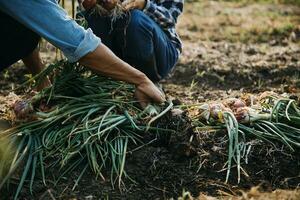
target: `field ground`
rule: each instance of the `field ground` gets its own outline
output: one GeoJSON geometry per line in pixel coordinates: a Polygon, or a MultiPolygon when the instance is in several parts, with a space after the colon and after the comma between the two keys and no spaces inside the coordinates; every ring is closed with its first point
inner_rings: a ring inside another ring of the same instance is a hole
{"type": "MultiPolygon", "coordinates": [[[[183,54],[172,76],[164,82],[165,91],[169,97],[183,104],[190,104],[219,99],[238,96],[243,92],[250,92],[255,94],[264,91],[270,91],[294,93],[298,98],[300,93],[300,7],[291,4],[257,3],[210,1],[192,2],[188,1],[185,6],[185,11],[179,22],[178,29],[184,44],[183,54]]],[[[242,174],[241,183],[237,184],[235,169],[232,174],[228,184],[224,183],[226,170],[222,170],[227,158],[226,132],[210,133],[190,133],[191,130],[182,128],[181,134],[195,134],[195,141],[191,143],[183,137],[179,140],[175,139],[168,145],[149,145],[128,155],[126,169],[128,174],[133,181],[125,178],[125,187],[118,189],[113,189],[109,180],[96,179],[91,173],[87,173],[79,183],[79,186],[72,190],[75,178],[80,174],[80,170],[64,176],[63,180],[55,186],[51,181],[51,177],[59,172],[53,168],[53,174],[48,174],[49,183],[47,188],[36,183],[33,197],[25,191],[21,194],[23,199],[164,199],[176,198],[189,199],[189,195],[203,199],[214,199],[212,196],[224,199],[300,199],[300,154],[299,149],[295,152],[291,152],[283,147],[277,148],[257,140],[249,140],[252,145],[252,150],[248,157],[248,164],[242,163],[244,170],[242,174]],[[182,193],[187,190],[190,195],[182,193]],[[259,189],[252,187],[259,186],[259,189]]],[[[5,97],[9,90],[18,86],[26,77],[18,75],[25,71],[20,63],[0,75],[0,94],[5,97]]],[[[47,54],[43,46],[43,56],[48,62],[52,59],[47,54]]],[[[14,182],[9,190],[13,192],[14,182]]]]}

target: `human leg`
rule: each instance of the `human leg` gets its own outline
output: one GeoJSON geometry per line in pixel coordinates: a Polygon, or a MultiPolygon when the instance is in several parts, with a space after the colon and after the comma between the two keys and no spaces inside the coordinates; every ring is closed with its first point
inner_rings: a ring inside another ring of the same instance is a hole
{"type": "MultiPolygon", "coordinates": [[[[21,59],[26,67],[27,67],[32,74],[38,74],[43,70],[44,66],[41,59],[39,54],[38,43],[40,39],[38,35],[22,25],[9,16],[5,14],[0,12],[0,20],[4,27],[0,33],[0,38],[1,44],[3,44],[5,48],[2,48],[0,55],[0,71],[21,59]]],[[[38,91],[45,87],[50,85],[50,81],[46,77],[37,87],[38,91]]]]}
{"type": "Polygon", "coordinates": [[[37,46],[40,39],[40,37],[36,34],[9,16],[0,11],[0,23],[2,24],[2,28],[0,32],[0,42],[2,46],[0,53],[0,71],[16,62],[21,59],[31,54],[37,46]]]}
{"type": "Polygon", "coordinates": [[[159,26],[143,12],[138,10],[134,10],[112,22],[110,17],[101,16],[96,14],[86,13],[85,16],[89,26],[97,36],[101,38],[102,42],[108,46],[115,54],[131,65],[143,72],[152,80],[156,82],[167,76],[168,73],[172,70],[178,59],[178,52],[174,45],[159,26]]]}
{"type": "Polygon", "coordinates": [[[106,16],[100,16],[100,15],[96,13],[92,13],[91,11],[87,11],[84,13],[85,19],[86,19],[88,23],[88,27],[92,29],[94,34],[99,37],[104,44],[111,49],[112,49],[112,42],[111,25],[111,21],[110,17],[106,16]]]}
{"type": "MultiPolygon", "coordinates": [[[[22,60],[24,64],[29,70],[33,75],[35,75],[39,73],[44,69],[44,65],[40,56],[39,51],[39,47],[38,47],[35,49],[28,55],[23,58],[22,59],[22,60]]],[[[46,87],[50,86],[51,84],[50,79],[49,81],[48,77],[44,77],[40,84],[38,85],[37,85],[36,89],[39,91],[46,87]]]]}
{"type": "Polygon", "coordinates": [[[174,45],[160,27],[150,18],[146,14],[141,11],[137,10],[133,10],[131,13],[131,18],[125,35],[126,41],[126,46],[124,51],[124,55],[123,59],[127,62],[143,72],[152,80],[156,82],[166,77],[168,73],[172,70],[178,59],[178,52],[174,45]]]}

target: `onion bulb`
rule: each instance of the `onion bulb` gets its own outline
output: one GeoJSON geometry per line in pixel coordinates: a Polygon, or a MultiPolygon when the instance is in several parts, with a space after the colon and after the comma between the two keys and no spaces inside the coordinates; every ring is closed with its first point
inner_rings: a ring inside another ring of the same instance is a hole
{"type": "Polygon", "coordinates": [[[29,101],[25,100],[20,100],[16,101],[13,105],[13,109],[15,114],[18,120],[19,119],[25,119],[29,117],[30,115],[31,114],[32,114],[34,110],[32,105],[29,101]]]}
{"type": "Polygon", "coordinates": [[[243,100],[235,98],[229,98],[223,101],[223,103],[224,105],[234,111],[235,110],[239,108],[247,106],[246,105],[246,104],[243,100]]]}
{"type": "Polygon", "coordinates": [[[250,123],[259,120],[266,120],[270,119],[271,115],[267,113],[260,113],[259,111],[249,107],[240,107],[242,108],[238,108],[234,113],[235,116],[238,122],[243,123],[250,123]]]}

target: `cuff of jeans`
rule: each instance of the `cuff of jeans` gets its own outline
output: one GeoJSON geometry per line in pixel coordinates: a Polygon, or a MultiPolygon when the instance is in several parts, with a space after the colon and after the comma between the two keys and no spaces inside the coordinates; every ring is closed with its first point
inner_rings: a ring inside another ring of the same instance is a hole
{"type": "Polygon", "coordinates": [[[145,12],[151,12],[151,10],[154,10],[154,5],[150,0],[146,0],[146,4],[143,10],[145,12]]]}
{"type": "Polygon", "coordinates": [[[63,51],[64,54],[67,58],[69,62],[76,62],[81,58],[87,54],[94,51],[101,43],[101,39],[99,38],[95,35],[94,34],[90,28],[88,29],[87,29],[83,39],[79,44],[75,51],[75,52],[72,53],[63,51]]]}

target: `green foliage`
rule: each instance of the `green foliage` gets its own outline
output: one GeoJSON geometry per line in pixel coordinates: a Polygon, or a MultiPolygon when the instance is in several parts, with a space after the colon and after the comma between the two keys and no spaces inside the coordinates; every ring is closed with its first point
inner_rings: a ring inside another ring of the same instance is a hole
{"type": "MultiPolygon", "coordinates": [[[[9,141],[13,141],[17,148],[11,157],[13,158],[8,167],[8,174],[1,180],[0,188],[9,180],[18,167],[23,170],[15,195],[16,199],[24,185],[25,181],[29,180],[31,193],[32,189],[36,174],[40,174],[45,186],[47,182],[45,177],[49,168],[57,167],[62,171],[56,181],[58,181],[65,175],[79,166],[83,166],[82,172],[78,177],[72,189],[74,189],[87,169],[91,169],[97,177],[104,179],[103,169],[110,169],[111,173],[110,177],[113,185],[117,184],[119,188],[123,185],[122,178],[127,175],[125,169],[126,154],[130,143],[133,146],[143,145],[142,137],[146,130],[158,130],[154,127],[150,127],[151,123],[172,107],[172,103],[158,116],[151,116],[147,110],[155,107],[149,107],[145,110],[141,110],[133,99],[134,87],[128,84],[97,75],[76,64],[72,64],[62,61],[50,66],[37,77],[36,85],[43,76],[55,74],[52,86],[35,95],[28,103],[34,107],[34,112],[29,116],[30,120],[2,134],[2,137],[9,141]]],[[[7,159],[0,160],[0,166],[7,166],[7,159]]],[[[158,129],[162,134],[169,130],[158,129]]]]}
{"type": "Polygon", "coordinates": [[[290,99],[279,99],[270,96],[268,101],[269,102],[263,105],[263,109],[267,114],[268,118],[261,114],[262,117],[251,115],[249,123],[238,122],[234,114],[231,112],[226,111],[221,114],[224,118],[224,122],[220,122],[220,120],[206,121],[199,119],[195,119],[197,126],[201,129],[222,129],[226,128],[228,135],[228,152],[227,169],[226,182],[228,182],[233,162],[237,164],[238,182],[240,182],[241,158],[247,160],[247,156],[252,146],[247,145],[247,139],[252,138],[258,139],[270,143],[276,147],[276,144],[283,144],[291,151],[300,148],[300,110],[295,101],[290,99]]]}

